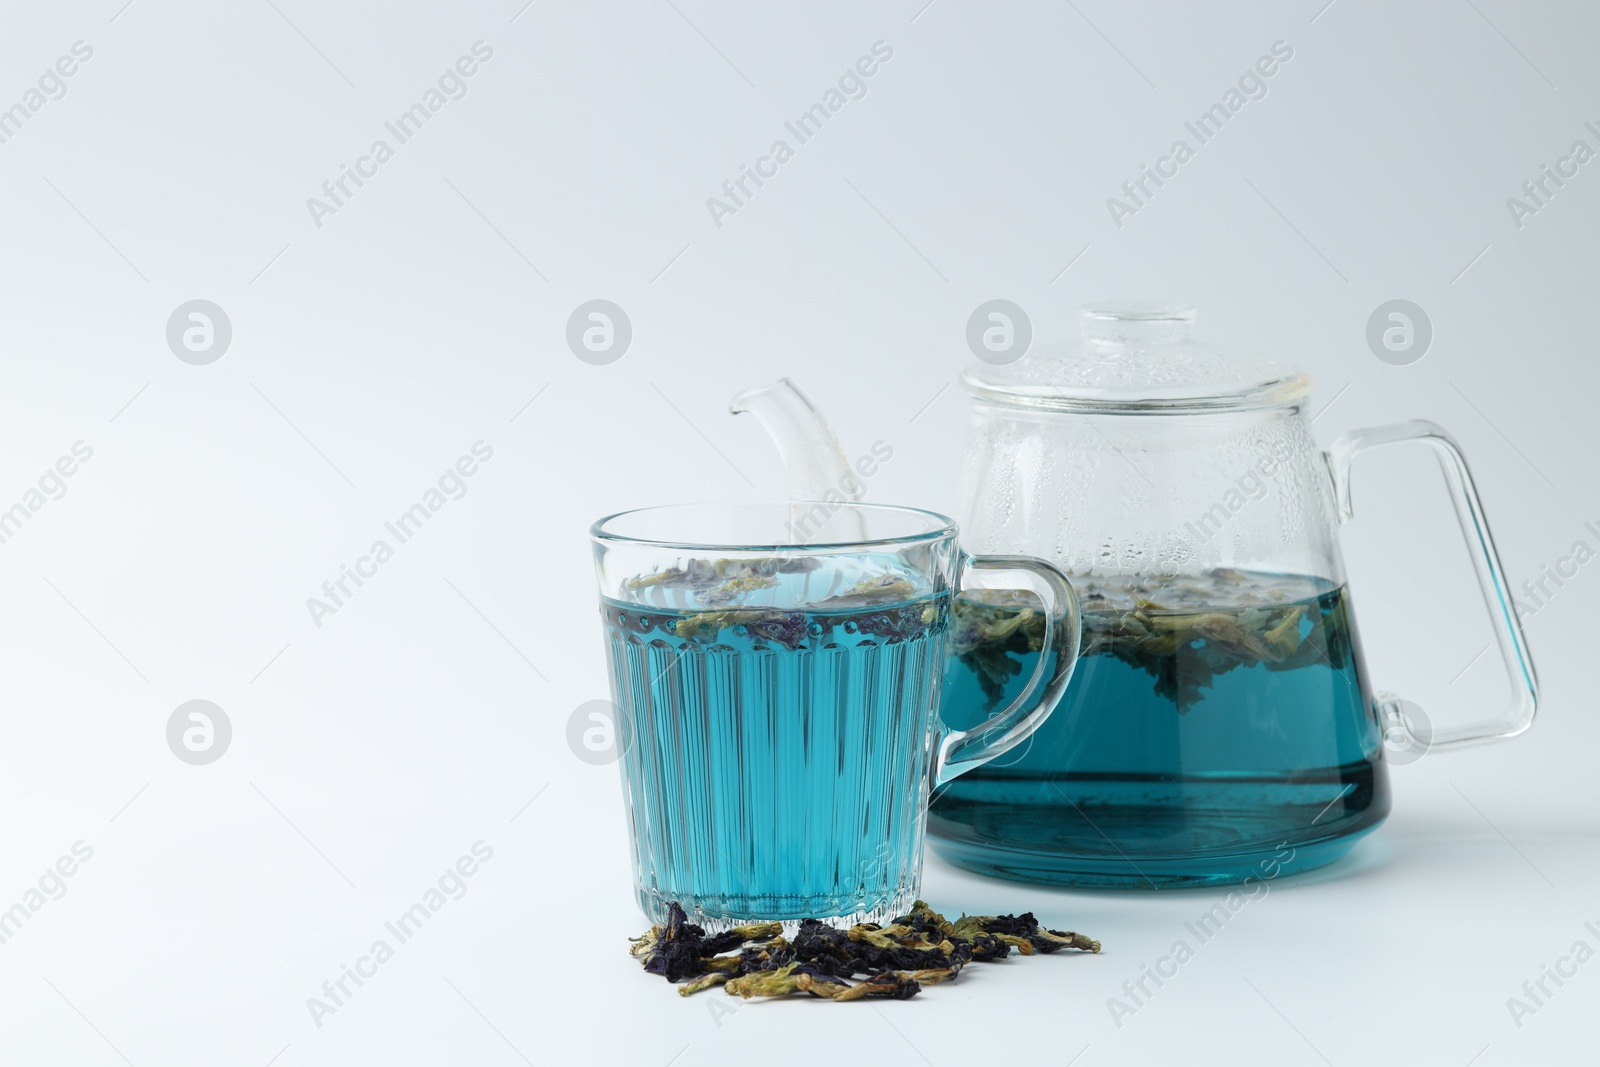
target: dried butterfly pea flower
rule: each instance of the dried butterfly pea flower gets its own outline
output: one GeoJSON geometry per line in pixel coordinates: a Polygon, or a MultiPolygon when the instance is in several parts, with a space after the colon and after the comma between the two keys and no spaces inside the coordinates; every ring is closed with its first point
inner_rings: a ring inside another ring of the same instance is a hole
{"type": "Polygon", "coordinates": [[[1008,957],[1010,952],[1010,945],[996,937],[985,933],[977,933],[970,938],[972,956],[972,960],[976,962],[993,962],[1008,957]]]}
{"type": "Polygon", "coordinates": [[[923,902],[919,900],[914,902],[913,910],[905,916],[897,920],[897,924],[909,926],[914,929],[928,933],[939,933],[941,940],[954,934],[954,925],[923,902]]]}
{"type": "Polygon", "coordinates": [[[897,999],[908,999],[920,991],[920,983],[908,972],[885,970],[862,981],[844,991],[832,994],[835,1001],[846,1001],[859,999],[869,996],[897,999]]]}
{"type": "Polygon", "coordinates": [[[960,971],[959,967],[940,968],[901,972],[903,976],[914,980],[923,985],[935,985],[955,978],[960,971]]]}
{"type": "Polygon", "coordinates": [[[724,972],[712,972],[691,980],[679,986],[678,991],[680,996],[688,996],[718,985],[724,985],[730,981],[734,980],[734,976],[724,972]]]}
{"type": "Polygon", "coordinates": [[[686,996],[720,985],[727,994],[746,998],[806,995],[843,1002],[875,996],[902,1000],[916,995],[923,986],[954,980],[968,962],[1004,959],[1014,945],[1025,955],[1054,952],[1066,948],[1100,952],[1100,943],[1078,933],[1041,929],[1032,913],[996,916],[964,916],[953,924],[920,900],[909,913],[886,925],[868,923],[841,930],[814,919],[802,920],[792,941],[782,936],[780,923],[749,924],[709,937],[675,904],[670,905],[668,922],[633,940],[631,952],[650,971],[680,982],[679,993],[686,996]]]}
{"type": "Polygon", "coordinates": [[[630,953],[641,960],[646,972],[659,974],[673,982],[700,976],[713,967],[712,960],[721,952],[744,945],[747,941],[774,938],[781,934],[781,923],[754,924],[735,928],[708,938],[703,928],[688,921],[687,913],[674,901],[669,907],[668,923],[655,926],[646,934],[634,939],[630,953]]]}
{"type": "Polygon", "coordinates": [[[791,962],[771,971],[757,971],[731,980],[724,984],[725,992],[745,998],[782,996],[797,992],[803,992],[830,999],[850,989],[849,984],[802,963],[791,962]]]}
{"type": "Polygon", "coordinates": [[[726,931],[705,938],[703,944],[707,954],[719,954],[741,946],[751,941],[765,941],[780,937],[782,929],[781,922],[769,922],[736,926],[726,931]]]}
{"type": "Polygon", "coordinates": [[[803,963],[789,963],[775,971],[754,973],[724,983],[725,992],[748,999],[755,996],[772,997],[800,993],[838,1001],[851,1001],[871,996],[905,1000],[920,991],[920,983],[908,974],[885,970],[853,985],[803,963]]]}
{"type": "Polygon", "coordinates": [[[1085,935],[1069,931],[1048,930],[1041,927],[1030,939],[1038,951],[1046,954],[1069,948],[1098,953],[1101,949],[1101,943],[1085,935]]]}
{"type": "Polygon", "coordinates": [[[1021,915],[981,916],[962,916],[954,925],[954,930],[958,935],[969,930],[997,934],[1024,936],[1036,930],[1038,925],[1033,913],[1029,912],[1021,915]]]}
{"type": "Polygon", "coordinates": [[[955,934],[969,938],[987,935],[1008,945],[1014,945],[1025,955],[1031,955],[1035,951],[1048,954],[1068,947],[1097,953],[1101,950],[1100,942],[1070,931],[1052,931],[1040,927],[1032,912],[1019,915],[981,916],[962,916],[954,926],[955,934]]]}

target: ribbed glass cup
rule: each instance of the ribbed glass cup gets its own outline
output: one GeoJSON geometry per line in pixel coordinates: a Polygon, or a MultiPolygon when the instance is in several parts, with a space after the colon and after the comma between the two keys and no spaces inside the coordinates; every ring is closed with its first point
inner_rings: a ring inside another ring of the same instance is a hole
{"type": "Polygon", "coordinates": [[[853,922],[880,921],[906,912],[919,891],[929,786],[1006,750],[1037,728],[1064,689],[1071,659],[1054,673],[1043,669],[1011,706],[975,731],[947,731],[936,717],[950,604],[962,581],[984,584],[997,575],[1040,587],[1050,625],[1077,647],[1077,608],[1070,590],[1050,565],[1024,559],[975,559],[960,552],[951,520],[915,509],[828,502],[813,504],[678,506],[623,513],[598,522],[592,530],[638,903],[654,921],[664,921],[670,902],[679,902],[694,921],[713,930],[743,922],[816,918],[853,922]]]}

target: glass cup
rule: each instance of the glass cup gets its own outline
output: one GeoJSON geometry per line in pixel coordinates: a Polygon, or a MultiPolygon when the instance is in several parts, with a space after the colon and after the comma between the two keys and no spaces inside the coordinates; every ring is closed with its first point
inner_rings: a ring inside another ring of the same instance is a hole
{"type": "Polygon", "coordinates": [[[639,905],[653,921],[665,921],[668,903],[678,901],[694,921],[715,930],[741,922],[814,918],[874,922],[907,912],[920,887],[926,807],[930,789],[1007,751],[1036,731],[1059,701],[1076,661],[1081,616],[1072,588],[1055,566],[1027,556],[971,556],[960,549],[952,520],[912,508],[827,502],[669,506],[619,513],[591,527],[639,905]],[[951,598],[962,591],[1018,588],[1031,592],[1045,621],[1043,647],[1027,683],[1007,706],[969,730],[950,729],[937,716],[951,598]]]}

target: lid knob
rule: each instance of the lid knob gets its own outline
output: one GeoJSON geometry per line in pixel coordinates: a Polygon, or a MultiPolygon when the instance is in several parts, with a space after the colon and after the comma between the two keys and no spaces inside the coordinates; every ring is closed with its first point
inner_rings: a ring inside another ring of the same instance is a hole
{"type": "Polygon", "coordinates": [[[1196,310],[1193,305],[1130,301],[1098,303],[1086,306],[1080,311],[1080,325],[1084,340],[1091,346],[1106,348],[1144,348],[1161,347],[1192,342],[1196,310]]]}

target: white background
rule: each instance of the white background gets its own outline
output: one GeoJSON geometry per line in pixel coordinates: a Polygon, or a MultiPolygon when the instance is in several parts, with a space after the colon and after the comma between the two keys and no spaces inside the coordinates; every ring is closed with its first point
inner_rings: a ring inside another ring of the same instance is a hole
{"type": "MultiPolygon", "coordinates": [[[[11,506],[79,439],[94,455],[1,549],[0,909],[18,901],[80,839],[94,854],[0,951],[0,1062],[22,1064],[640,1063],[831,1062],[846,1050],[875,1062],[1121,1063],[1178,1054],[1312,1064],[1575,1062],[1591,1056],[1600,964],[1587,965],[1518,1029],[1505,1002],[1600,920],[1593,666],[1600,563],[1590,563],[1527,622],[1544,692],[1539,722],[1519,740],[1396,769],[1396,814],[1343,865],[1271,888],[1119,1029],[1105,1006],[1222,894],[1094,895],[982,881],[930,860],[925,895],[951,912],[1024,909],[1103,939],[1105,954],[971,969],[958,984],[890,1005],[748,1004],[726,1018],[637,972],[621,940],[636,931],[615,766],[587,766],[566,745],[568,715],[606,692],[585,529],[601,513],[674,500],[778,496],[782,473],[755,423],[725,414],[736,389],[787,373],[827,410],[852,456],[881,438],[895,447],[868,498],[949,510],[963,431],[964,322],[978,302],[1002,296],[1029,310],[1041,346],[1071,333],[1080,302],[1145,297],[1197,302],[1201,337],[1307,367],[1317,379],[1318,437],[1418,416],[1445,423],[1467,448],[1513,583],[1536,577],[1600,522],[1592,463],[1598,162],[1516,228],[1505,201],[1600,121],[1595,8],[1502,0],[1198,5],[904,3],[343,3],[7,3],[0,38],[0,107],[11,106],[80,39],[94,55],[0,150],[0,508],[11,506]],[[1119,230],[1104,203],[1280,39],[1295,53],[1226,128],[1119,230]],[[305,604],[480,439],[494,459],[320,629],[305,604]],[[495,850],[467,887],[319,1028],[305,1005],[479,839],[495,850]],[[894,58],[735,215],[715,225],[705,203],[881,39],[894,58]],[[494,57],[320,229],[305,204],[480,39],[494,57]],[[1425,307],[1436,337],[1420,363],[1391,367],[1366,348],[1367,316],[1392,297],[1425,307]],[[563,340],[568,314],[593,297],[625,307],[635,339],[611,366],[580,363],[563,340]],[[187,766],[166,745],[167,718],[191,698],[224,707],[234,738],[218,763],[187,766]],[[168,315],[193,298],[225,308],[234,340],[212,365],[181,363],[164,340],[168,315]]],[[[1345,545],[1373,678],[1453,723],[1494,713],[1506,687],[1433,460],[1398,450],[1360,462],[1345,545]]]]}

